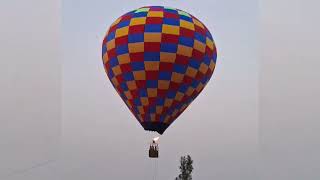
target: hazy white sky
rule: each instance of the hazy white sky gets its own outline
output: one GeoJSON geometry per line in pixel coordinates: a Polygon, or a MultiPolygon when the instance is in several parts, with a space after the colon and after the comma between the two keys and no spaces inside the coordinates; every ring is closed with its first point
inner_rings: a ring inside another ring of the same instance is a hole
{"type": "Polygon", "coordinates": [[[0,1],[0,12],[0,85],[1,89],[0,98],[0,180],[20,178],[12,175],[17,174],[24,174],[30,170],[30,167],[34,167],[57,158],[61,125],[61,82],[60,29],[60,14],[59,12],[60,6],[59,2],[51,1],[46,2],[39,0],[22,1],[15,0],[11,1],[0,1]]]}
{"type": "Polygon", "coordinates": [[[153,171],[153,164],[147,157],[147,144],[150,140],[152,133],[144,131],[118,96],[105,74],[101,61],[101,42],[109,25],[118,17],[130,10],[147,5],[164,5],[179,8],[191,13],[203,21],[212,33],[218,48],[218,57],[216,69],[212,79],[202,93],[165,133],[160,139],[161,156],[158,162],[159,172],[159,179],[174,179],[178,172],[178,165],[179,155],[191,154],[195,162],[194,179],[235,179],[239,177],[243,179],[256,179],[255,166],[257,145],[258,111],[258,59],[256,50],[257,42],[257,30],[258,4],[255,0],[235,1],[174,1],[120,1],[102,1],[98,0],[88,1],[75,1],[65,0],[63,4],[62,16],[63,20],[62,26],[64,51],[63,62],[63,138],[65,154],[63,163],[64,169],[64,174],[68,174],[69,179],[87,179],[89,175],[98,179],[106,177],[110,179],[151,179],[153,171]]]}
{"type": "Polygon", "coordinates": [[[179,8],[191,13],[203,21],[212,33],[218,48],[218,57],[216,71],[204,91],[167,131],[160,139],[160,157],[158,161],[158,179],[173,179],[178,173],[178,161],[180,155],[191,154],[195,162],[194,179],[247,180],[302,180],[313,180],[320,177],[319,112],[319,61],[318,45],[320,40],[317,34],[320,30],[318,8],[320,3],[312,0],[268,0],[264,1],[246,0],[241,1],[231,0],[220,1],[216,0],[183,0],[149,1],[124,0],[118,1],[104,0],[81,1],[77,0],[51,1],[35,0],[23,1],[14,0],[1,3],[0,20],[0,82],[1,86],[0,103],[0,180],[39,180],[138,179],[151,179],[154,162],[147,158],[147,147],[150,140],[155,134],[144,131],[131,114],[111,85],[104,72],[101,60],[101,41],[108,27],[114,19],[128,11],[146,5],[164,5],[179,8]]]}

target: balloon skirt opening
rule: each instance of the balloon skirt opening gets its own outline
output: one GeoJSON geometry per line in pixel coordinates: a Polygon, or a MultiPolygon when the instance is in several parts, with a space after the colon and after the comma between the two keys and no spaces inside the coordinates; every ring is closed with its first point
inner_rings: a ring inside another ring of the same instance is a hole
{"type": "Polygon", "coordinates": [[[162,135],[164,132],[169,126],[169,124],[167,124],[160,122],[142,122],[141,124],[145,130],[151,131],[155,131],[162,135]]]}

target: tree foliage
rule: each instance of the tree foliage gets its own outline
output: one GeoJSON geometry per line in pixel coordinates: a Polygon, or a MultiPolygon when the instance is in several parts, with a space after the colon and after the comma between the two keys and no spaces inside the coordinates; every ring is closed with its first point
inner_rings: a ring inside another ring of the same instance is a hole
{"type": "Polygon", "coordinates": [[[175,178],[175,180],[192,180],[193,162],[193,160],[192,160],[190,155],[186,155],[188,156],[182,156],[180,159],[180,165],[179,170],[180,168],[180,173],[178,177],[175,178]]]}

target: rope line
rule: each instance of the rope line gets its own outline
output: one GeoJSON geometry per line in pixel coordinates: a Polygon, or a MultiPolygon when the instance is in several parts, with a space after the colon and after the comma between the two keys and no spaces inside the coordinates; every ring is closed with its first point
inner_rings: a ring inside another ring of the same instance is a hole
{"type": "Polygon", "coordinates": [[[157,178],[157,170],[158,166],[157,163],[157,159],[153,160],[155,161],[154,166],[154,180],[158,179],[157,178]]]}

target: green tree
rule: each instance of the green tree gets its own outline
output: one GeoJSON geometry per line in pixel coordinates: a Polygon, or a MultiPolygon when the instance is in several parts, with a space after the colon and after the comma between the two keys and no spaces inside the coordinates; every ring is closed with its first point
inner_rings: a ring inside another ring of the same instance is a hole
{"type": "Polygon", "coordinates": [[[180,173],[178,177],[175,178],[175,180],[192,180],[193,160],[192,160],[190,155],[186,155],[188,156],[182,156],[180,159],[180,165],[179,170],[180,168],[180,173]]]}

